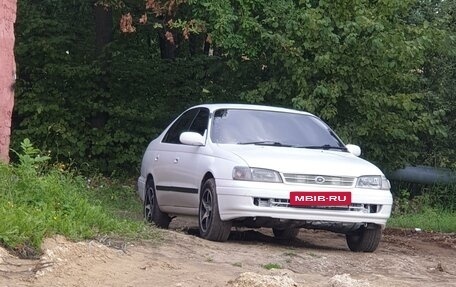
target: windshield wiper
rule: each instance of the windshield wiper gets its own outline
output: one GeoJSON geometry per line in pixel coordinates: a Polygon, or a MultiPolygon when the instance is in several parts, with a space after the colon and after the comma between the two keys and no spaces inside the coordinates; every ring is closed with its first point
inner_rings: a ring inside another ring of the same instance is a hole
{"type": "Polygon", "coordinates": [[[315,149],[319,149],[328,150],[333,149],[337,150],[348,151],[346,147],[334,146],[328,145],[330,144],[326,144],[324,145],[306,146],[300,146],[299,148],[315,149]]]}
{"type": "Polygon", "coordinates": [[[243,145],[247,145],[251,144],[256,145],[273,146],[287,147],[291,147],[291,145],[280,143],[282,142],[270,141],[254,141],[250,142],[240,142],[237,144],[243,145]]]}

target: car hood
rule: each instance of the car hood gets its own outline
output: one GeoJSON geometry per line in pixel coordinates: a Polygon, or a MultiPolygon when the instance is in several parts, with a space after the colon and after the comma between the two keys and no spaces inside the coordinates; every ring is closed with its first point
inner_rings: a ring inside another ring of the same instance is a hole
{"type": "Polygon", "coordinates": [[[224,145],[224,149],[236,155],[246,162],[248,166],[271,169],[284,173],[330,175],[350,176],[357,177],[363,175],[382,175],[383,173],[374,165],[367,161],[357,157],[350,153],[338,151],[283,147],[278,147],[251,145],[224,145]]]}

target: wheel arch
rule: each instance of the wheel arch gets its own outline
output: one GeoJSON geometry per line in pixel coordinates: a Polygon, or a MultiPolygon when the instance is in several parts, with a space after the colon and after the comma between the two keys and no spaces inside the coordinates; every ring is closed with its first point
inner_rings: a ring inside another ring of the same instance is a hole
{"type": "Polygon", "coordinates": [[[212,173],[213,172],[207,171],[209,172],[206,172],[200,184],[199,193],[199,197],[201,200],[202,193],[202,191],[201,193],[204,184],[207,180],[211,178],[215,179],[215,178],[212,173]]]}
{"type": "Polygon", "coordinates": [[[146,186],[150,179],[153,183],[154,179],[154,178],[152,174],[150,173],[148,173],[146,177],[146,186]]]}
{"type": "MultiPolygon", "coordinates": [[[[152,174],[150,173],[148,173],[146,177],[145,183],[144,186],[144,201],[146,200],[148,185],[151,181],[153,183],[151,184],[155,184],[154,182],[154,178],[152,174]]],[[[155,190],[155,185],[154,187],[155,190]]]]}

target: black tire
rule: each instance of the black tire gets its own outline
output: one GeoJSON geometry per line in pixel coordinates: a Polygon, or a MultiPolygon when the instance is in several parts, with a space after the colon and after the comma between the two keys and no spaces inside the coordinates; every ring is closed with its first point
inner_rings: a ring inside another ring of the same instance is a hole
{"type": "Polygon", "coordinates": [[[166,213],[162,213],[158,205],[156,197],[154,184],[152,180],[148,180],[146,184],[145,198],[144,203],[144,217],[146,221],[150,223],[154,223],[157,227],[167,229],[169,226],[171,219],[166,213]]]}
{"type": "Polygon", "coordinates": [[[353,232],[346,234],[346,238],[347,244],[350,250],[354,252],[374,252],[377,248],[381,239],[382,235],[382,230],[380,225],[376,225],[374,226],[364,227],[364,226],[353,232]]]}
{"type": "Polygon", "coordinates": [[[222,221],[220,218],[216,189],[215,180],[211,178],[211,179],[206,180],[202,188],[199,206],[199,212],[198,216],[199,228],[200,236],[205,239],[213,241],[218,241],[222,242],[227,240],[229,236],[231,229],[232,224],[231,221],[222,221]]]}
{"type": "Polygon", "coordinates": [[[276,228],[272,228],[273,233],[275,238],[279,239],[280,240],[291,240],[295,238],[296,238],[299,233],[299,228],[282,228],[284,229],[276,228]]]}

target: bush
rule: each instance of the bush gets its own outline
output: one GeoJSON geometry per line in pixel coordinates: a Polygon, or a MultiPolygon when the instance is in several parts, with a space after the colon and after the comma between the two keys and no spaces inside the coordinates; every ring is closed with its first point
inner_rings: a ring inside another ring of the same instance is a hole
{"type": "Polygon", "coordinates": [[[13,120],[12,147],[18,149],[23,138],[31,138],[41,150],[48,152],[55,161],[70,164],[86,173],[97,171],[107,174],[133,173],[138,169],[141,156],[147,145],[175,116],[189,106],[203,102],[226,101],[233,101],[237,93],[230,88],[236,83],[223,61],[218,58],[198,55],[173,60],[161,59],[158,53],[158,43],[151,43],[153,34],[149,31],[140,31],[131,35],[115,34],[115,38],[99,56],[95,52],[95,24],[92,18],[91,1],[79,0],[68,2],[43,1],[38,4],[26,0],[19,3],[18,9],[16,57],[18,65],[16,89],[16,102],[13,120]]]}
{"type": "MultiPolygon", "coordinates": [[[[145,235],[150,236],[154,235],[154,229],[150,229],[140,220],[134,220],[114,212],[115,201],[108,202],[96,199],[102,197],[97,192],[107,193],[105,189],[98,187],[92,188],[84,178],[54,167],[43,168],[43,159],[28,141],[23,142],[23,153],[18,155],[22,162],[17,166],[11,166],[0,164],[0,223],[0,243],[24,256],[32,256],[36,255],[44,238],[58,234],[66,236],[72,239],[85,239],[104,235],[134,238],[145,235]]],[[[136,199],[131,188],[123,188],[130,193],[128,203],[136,199]]],[[[139,213],[141,205],[136,201],[134,207],[130,206],[134,211],[139,213]]],[[[126,200],[122,199],[123,205],[126,200]]]]}

